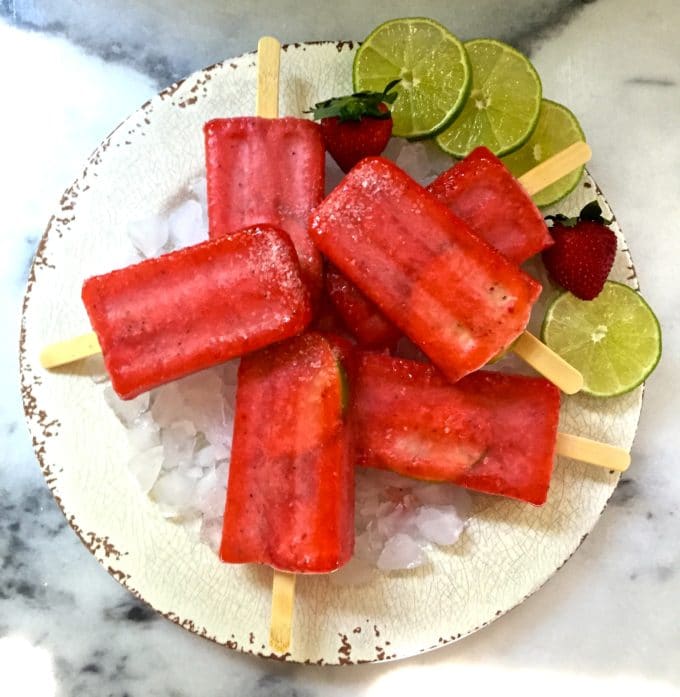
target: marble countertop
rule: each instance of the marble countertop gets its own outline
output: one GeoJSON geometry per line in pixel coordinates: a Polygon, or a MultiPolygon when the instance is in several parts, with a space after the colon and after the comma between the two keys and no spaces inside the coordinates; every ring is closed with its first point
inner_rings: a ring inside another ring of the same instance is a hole
{"type": "Polygon", "coordinates": [[[361,37],[384,18],[414,14],[413,5],[396,0],[382,13],[357,0],[334,5],[332,17],[319,3],[287,0],[278,3],[196,0],[192,3],[116,0],[0,0],[0,64],[4,65],[0,117],[0,188],[3,205],[0,318],[3,328],[0,415],[0,695],[60,695],[209,697],[229,694],[313,697],[317,695],[404,695],[448,684],[454,689],[475,688],[485,695],[494,688],[530,694],[548,688],[557,696],[575,691],[655,695],[680,694],[680,481],[675,470],[680,443],[677,425],[680,342],[680,277],[674,260],[680,256],[680,129],[677,118],[680,108],[680,6],[676,1],[484,0],[474,3],[422,2],[416,13],[438,18],[463,38],[486,35],[502,38],[528,53],[542,76],[545,95],[566,103],[579,117],[595,153],[590,169],[611,202],[630,245],[644,295],[656,310],[664,329],[664,358],[649,382],[631,465],[595,530],[569,562],[543,589],[486,629],[453,646],[398,663],[335,669],[287,665],[236,654],[196,637],[155,615],[109,577],[67,526],[42,479],[23,421],[17,378],[17,342],[22,294],[32,256],[53,206],[95,146],[125,116],[166,84],[204,65],[253,49],[260,34],[273,33],[284,41],[361,37]]]}

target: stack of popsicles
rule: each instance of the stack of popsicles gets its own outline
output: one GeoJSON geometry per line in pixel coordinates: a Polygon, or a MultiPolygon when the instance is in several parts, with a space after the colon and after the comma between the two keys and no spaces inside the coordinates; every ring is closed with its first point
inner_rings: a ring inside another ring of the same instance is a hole
{"type": "Polygon", "coordinates": [[[481,147],[425,189],[391,162],[378,156],[361,161],[324,201],[324,149],[319,126],[303,119],[245,117],[213,120],[204,126],[211,241],[85,281],[82,296],[115,390],[124,398],[240,355],[234,437],[220,557],[227,562],[260,562],[286,572],[329,572],[349,561],[353,546],[353,463],[542,504],[546,499],[556,443],[560,393],[548,380],[477,371],[523,333],[541,286],[516,265],[551,242],[540,214],[525,192],[495,157],[481,147]],[[308,329],[324,288],[321,253],[328,259],[324,290],[361,347],[391,349],[403,333],[418,345],[434,365],[348,348],[348,344],[308,329]]]}

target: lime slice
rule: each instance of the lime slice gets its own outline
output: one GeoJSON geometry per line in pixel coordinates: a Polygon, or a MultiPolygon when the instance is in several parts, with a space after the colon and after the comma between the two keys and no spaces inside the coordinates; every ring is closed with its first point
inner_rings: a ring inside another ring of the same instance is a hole
{"type": "Polygon", "coordinates": [[[638,292],[623,284],[608,281],[599,295],[593,301],[583,301],[566,292],[557,297],[547,311],[542,328],[542,340],[552,349],[584,375],[584,392],[599,397],[619,395],[630,391],[642,383],[658,363],[661,353],[661,329],[657,319],[649,306],[638,292]]]}
{"type": "Polygon", "coordinates": [[[542,90],[539,76],[528,59],[509,45],[493,39],[478,39],[464,43],[472,66],[472,88],[469,98],[459,116],[437,138],[437,143],[447,152],[457,157],[464,157],[477,146],[483,145],[499,156],[514,151],[526,142],[536,126],[540,108],[542,90]]]}
{"type": "MultiPolygon", "coordinates": [[[[519,177],[548,158],[576,142],[585,142],[585,136],[576,117],[565,107],[555,102],[543,99],[537,125],[528,141],[520,149],[502,159],[514,176],[519,177]]],[[[543,207],[553,204],[568,195],[577,185],[585,168],[582,166],[533,196],[535,204],[543,207]]]]}
{"type": "Polygon", "coordinates": [[[398,96],[392,108],[393,124],[393,135],[414,139],[431,136],[443,129],[462,108],[469,91],[471,70],[463,44],[443,26],[433,20],[424,18],[405,18],[391,20],[380,25],[368,36],[356,53],[353,66],[354,91],[382,91],[391,80],[401,79],[396,88],[398,96]]]}

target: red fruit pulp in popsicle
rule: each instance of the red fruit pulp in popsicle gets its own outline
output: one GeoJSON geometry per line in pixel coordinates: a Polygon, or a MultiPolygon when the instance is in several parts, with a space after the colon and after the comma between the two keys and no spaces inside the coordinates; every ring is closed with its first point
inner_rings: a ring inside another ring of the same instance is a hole
{"type": "Polygon", "coordinates": [[[403,475],[438,481],[453,481],[484,458],[491,438],[491,430],[486,409],[477,407],[474,400],[454,390],[434,367],[416,362],[392,358],[383,354],[363,353],[357,357],[353,395],[353,426],[357,449],[357,464],[393,470],[403,475]]]}
{"type": "Polygon", "coordinates": [[[307,120],[289,117],[276,119],[252,117],[209,120],[204,127],[206,155],[207,187],[210,237],[215,238],[249,226],[265,223],[284,229],[290,236],[298,253],[303,278],[315,300],[322,289],[322,259],[308,236],[307,225],[310,213],[322,200],[324,193],[325,171],[325,150],[319,125],[307,120]]]}
{"type": "Polygon", "coordinates": [[[393,349],[402,335],[401,331],[382,314],[375,304],[366,298],[357,287],[330,264],[325,273],[325,287],[331,301],[342,318],[343,322],[362,348],[384,348],[393,349]]]}
{"type": "Polygon", "coordinates": [[[353,394],[354,416],[353,426],[358,464],[393,471],[419,479],[450,482],[474,490],[518,499],[539,505],[545,502],[552,472],[560,402],[560,390],[544,379],[482,371],[467,376],[454,385],[447,384],[443,375],[431,366],[377,354],[364,354],[357,356],[353,394]]]}
{"type": "Polygon", "coordinates": [[[483,461],[463,474],[457,483],[462,486],[489,493],[512,497],[538,505],[545,503],[553,468],[560,404],[560,393],[557,387],[545,379],[487,371],[478,371],[462,379],[454,387],[488,408],[493,431],[491,445],[483,461]]]}
{"type": "Polygon", "coordinates": [[[428,191],[465,222],[474,233],[486,241],[512,261],[519,264],[552,244],[552,240],[542,215],[527,193],[501,161],[486,148],[482,146],[472,151],[467,157],[444,172],[427,187],[428,191]]]}
{"type": "Polygon", "coordinates": [[[223,561],[234,563],[257,562],[290,572],[324,573],[337,569],[351,558],[354,540],[354,465],[343,403],[343,385],[336,352],[324,337],[310,332],[243,358],[239,369],[234,434],[220,555],[223,561]]]}
{"type": "Polygon", "coordinates": [[[453,381],[479,368],[511,344],[523,331],[529,319],[532,305],[540,293],[540,285],[471,232],[463,222],[395,165],[384,158],[366,158],[353,169],[315,211],[311,219],[311,235],[321,251],[407,335],[453,381]]]}
{"type": "Polygon", "coordinates": [[[260,226],[173,252],[132,266],[86,280],[82,290],[82,298],[101,347],[114,390],[124,399],[130,399],[143,392],[165,383],[300,333],[312,318],[308,292],[302,281],[296,252],[286,233],[270,226],[260,226]]]}

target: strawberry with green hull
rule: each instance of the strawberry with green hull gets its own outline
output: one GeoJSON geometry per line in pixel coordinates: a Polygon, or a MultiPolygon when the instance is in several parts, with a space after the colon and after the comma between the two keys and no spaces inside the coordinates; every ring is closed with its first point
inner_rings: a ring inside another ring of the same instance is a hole
{"type": "Polygon", "coordinates": [[[447,482],[477,491],[513,498],[539,505],[545,502],[552,472],[560,404],[559,389],[544,379],[482,371],[468,375],[453,386],[432,366],[378,354],[363,353],[358,356],[353,396],[354,412],[353,428],[356,441],[357,463],[366,467],[391,470],[403,475],[425,480],[447,482]]]}
{"type": "Polygon", "coordinates": [[[616,234],[606,226],[612,222],[603,220],[599,204],[594,201],[583,208],[578,217],[570,218],[560,215],[549,217],[554,223],[551,229],[554,245],[543,252],[543,262],[553,280],[581,300],[592,300],[598,296],[603,289],[614,262],[617,246],[616,234]]]}
{"type": "Polygon", "coordinates": [[[472,151],[468,156],[440,175],[427,189],[470,227],[473,232],[486,241],[512,261],[519,264],[552,244],[552,240],[542,215],[527,193],[505,166],[490,150],[482,146],[472,151]]]}
{"type": "Polygon", "coordinates": [[[389,83],[382,92],[365,91],[346,96],[334,98],[318,103],[310,110],[315,120],[320,120],[321,129],[326,148],[343,171],[347,172],[364,157],[381,154],[387,145],[392,133],[392,119],[389,107],[397,97],[396,92],[391,91],[400,81],[396,80],[389,83]]]}
{"type": "Polygon", "coordinates": [[[233,443],[220,555],[224,562],[267,564],[279,570],[298,573],[323,573],[333,571],[350,560],[354,542],[354,465],[346,415],[346,384],[340,362],[344,350],[317,333],[309,333],[244,357],[239,368],[233,443]]]}
{"type": "Polygon", "coordinates": [[[364,158],[315,211],[311,218],[310,235],[321,251],[346,276],[454,382],[464,375],[477,369],[510,345],[525,329],[533,305],[541,290],[540,285],[480,239],[459,219],[398,167],[385,158],[364,158]]]}

